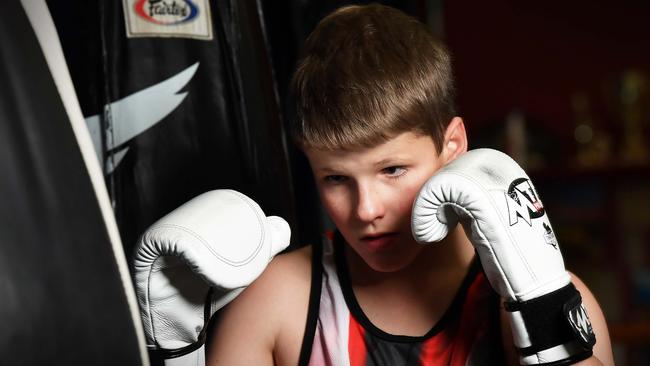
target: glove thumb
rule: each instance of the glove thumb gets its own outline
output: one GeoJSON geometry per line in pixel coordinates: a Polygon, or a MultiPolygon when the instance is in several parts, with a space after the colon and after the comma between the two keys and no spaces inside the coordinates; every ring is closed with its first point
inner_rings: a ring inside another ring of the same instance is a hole
{"type": "Polygon", "coordinates": [[[270,229],[270,237],[271,251],[269,261],[276,255],[282,251],[287,248],[290,242],[291,231],[289,225],[283,218],[276,216],[268,216],[267,219],[268,226],[270,229]]]}
{"type": "Polygon", "coordinates": [[[454,205],[449,205],[446,197],[454,195],[456,193],[445,191],[441,185],[435,183],[438,178],[435,174],[422,187],[413,205],[411,225],[412,233],[417,242],[424,244],[438,242],[444,239],[459,221],[459,214],[454,205]]]}

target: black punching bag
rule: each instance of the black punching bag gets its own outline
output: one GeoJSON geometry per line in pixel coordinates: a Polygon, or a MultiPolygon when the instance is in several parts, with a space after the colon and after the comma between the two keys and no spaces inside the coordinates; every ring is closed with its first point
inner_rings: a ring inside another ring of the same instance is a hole
{"type": "Polygon", "coordinates": [[[22,3],[14,1],[4,2],[0,16],[0,327],[0,365],[148,365],[140,319],[124,254],[101,173],[79,108],[54,26],[45,2],[35,0],[22,3]]]}

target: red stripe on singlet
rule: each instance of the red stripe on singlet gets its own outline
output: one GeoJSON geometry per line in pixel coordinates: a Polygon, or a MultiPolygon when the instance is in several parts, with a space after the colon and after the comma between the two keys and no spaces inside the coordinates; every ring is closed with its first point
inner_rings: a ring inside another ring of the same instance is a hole
{"type": "Polygon", "coordinates": [[[488,321],[488,308],[485,296],[489,297],[489,294],[486,290],[490,289],[483,274],[479,273],[468,290],[465,301],[462,308],[462,314],[455,338],[455,349],[449,364],[451,366],[465,366],[475,341],[484,337],[488,321]]]}
{"type": "Polygon", "coordinates": [[[350,366],[365,366],[367,354],[365,339],[365,329],[358,323],[354,317],[350,315],[349,317],[348,344],[348,351],[350,363],[350,366]]]}
{"type": "Polygon", "coordinates": [[[483,336],[485,332],[486,303],[482,298],[486,296],[485,289],[486,285],[485,278],[480,272],[473,281],[468,289],[461,311],[462,316],[452,324],[448,324],[446,328],[442,331],[423,343],[420,358],[421,366],[439,366],[443,365],[454,366],[465,366],[475,339],[483,336]]]}
{"type": "Polygon", "coordinates": [[[452,350],[449,338],[446,331],[442,331],[431,338],[423,342],[420,353],[420,364],[423,366],[439,366],[448,365],[452,350]]]}

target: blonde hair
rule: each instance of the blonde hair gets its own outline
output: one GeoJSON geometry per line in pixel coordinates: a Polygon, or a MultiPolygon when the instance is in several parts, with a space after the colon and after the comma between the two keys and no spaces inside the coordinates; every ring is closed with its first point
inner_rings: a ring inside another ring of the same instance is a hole
{"type": "Polygon", "coordinates": [[[454,84],[449,53],[443,45],[437,41],[419,21],[395,9],[381,5],[373,4],[364,6],[349,6],[338,9],[323,19],[307,39],[303,56],[294,74],[290,87],[294,116],[291,127],[293,139],[303,148],[332,149],[349,149],[375,146],[397,134],[408,131],[431,136],[440,153],[446,127],[455,115],[454,98],[454,84]]]}

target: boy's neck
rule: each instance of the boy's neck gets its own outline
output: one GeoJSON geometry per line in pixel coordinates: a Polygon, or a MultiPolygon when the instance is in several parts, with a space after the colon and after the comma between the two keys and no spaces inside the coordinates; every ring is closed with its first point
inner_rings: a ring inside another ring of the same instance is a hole
{"type": "Polygon", "coordinates": [[[352,250],[345,250],[351,280],[353,287],[378,286],[392,287],[415,283],[425,286],[429,286],[431,281],[438,282],[440,275],[445,276],[450,273],[466,272],[474,256],[474,250],[462,227],[458,225],[442,242],[426,245],[413,262],[406,267],[396,272],[379,272],[372,269],[352,250]]]}
{"type": "Polygon", "coordinates": [[[468,272],[469,268],[474,257],[474,250],[460,225],[441,242],[428,245],[408,267],[396,272],[383,273],[372,270],[353,250],[346,250],[351,285],[358,303],[370,322],[389,334],[399,334],[415,336],[424,335],[438,322],[449,307],[468,272]]]}

